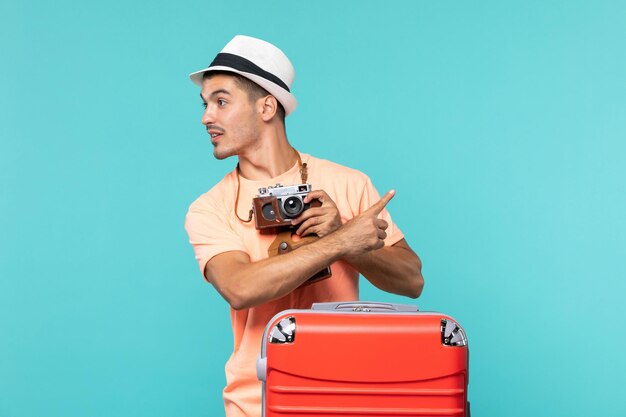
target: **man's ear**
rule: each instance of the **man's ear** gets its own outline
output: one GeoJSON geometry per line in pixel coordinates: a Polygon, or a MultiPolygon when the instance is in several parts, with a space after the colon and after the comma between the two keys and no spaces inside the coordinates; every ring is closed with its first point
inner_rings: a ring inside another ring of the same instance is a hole
{"type": "Polygon", "coordinates": [[[272,95],[268,95],[261,99],[260,103],[262,107],[261,114],[263,121],[268,122],[276,115],[278,107],[278,103],[276,98],[272,95]]]}

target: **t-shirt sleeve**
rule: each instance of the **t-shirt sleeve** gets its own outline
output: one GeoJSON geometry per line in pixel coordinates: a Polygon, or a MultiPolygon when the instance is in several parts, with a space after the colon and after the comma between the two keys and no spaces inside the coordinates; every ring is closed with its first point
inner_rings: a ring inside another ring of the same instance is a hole
{"type": "Polygon", "coordinates": [[[211,204],[207,202],[201,202],[196,201],[190,207],[185,220],[185,228],[187,232],[202,274],[204,277],[204,270],[207,263],[215,256],[222,253],[230,251],[246,251],[245,247],[241,238],[230,226],[230,224],[224,212],[216,205],[211,204]]]}
{"type": "MultiPolygon", "coordinates": [[[[374,204],[380,200],[380,195],[368,177],[366,177],[366,180],[360,200],[358,215],[368,209],[374,204]]],[[[384,220],[388,223],[388,227],[386,231],[387,237],[385,240],[385,245],[390,246],[398,242],[404,238],[403,234],[392,220],[387,208],[385,208],[378,217],[384,220]]],[[[389,204],[393,204],[393,199],[389,204]]]]}

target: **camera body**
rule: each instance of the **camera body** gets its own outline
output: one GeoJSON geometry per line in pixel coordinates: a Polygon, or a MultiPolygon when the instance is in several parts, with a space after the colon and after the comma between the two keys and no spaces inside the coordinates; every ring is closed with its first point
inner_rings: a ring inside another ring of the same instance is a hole
{"type": "Polygon", "coordinates": [[[314,200],[310,203],[304,203],[304,199],[312,189],[310,184],[298,184],[290,186],[283,186],[279,183],[274,186],[260,188],[257,197],[253,198],[253,206],[256,228],[260,230],[286,226],[291,226],[291,220],[297,217],[305,210],[311,207],[320,206],[319,200],[314,200]]]}

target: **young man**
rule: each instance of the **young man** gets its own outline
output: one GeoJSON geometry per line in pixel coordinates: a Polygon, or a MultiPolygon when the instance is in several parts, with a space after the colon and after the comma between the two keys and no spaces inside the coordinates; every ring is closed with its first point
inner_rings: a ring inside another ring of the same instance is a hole
{"type": "Polygon", "coordinates": [[[202,121],[210,137],[216,159],[238,156],[238,167],[190,205],[185,225],[204,277],[231,306],[231,317],[234,336],[234,351],[226,365],[227,385],[223,392],[227,417],[261,416],[261,385],[256,376],[255,366],[265,325],[277,312],[291,308],[309,308],[313,302],[347,301],[358,299],[358,277],[360,273],[381,290],[416,298],[422,291],[421,262],[392,221],[385,207],[395,194],[392,190],[380,198],[366,174],[297,151],[288,143],[283,119],[294,110],[297,103],[290,90],[294,77],[293,65],[278,48],[264,41],[244,36],[236,36],[216,57],[209,67],[191,74],[192,81],[201,87],[200,95],[205,105],[202,121]],[[292,185],[310,183],[313,188],[303,202],[320,201],[322,206],[309,208],[292,221],[295,242],[298,237],[314,237],[312,242],[277,256],[268,256],[268,250],[278,237],[273,233],[261,233],[255,226],[250,209],[259,189],[277,184],[292,185]],[[302,286],[311,277],[329,264],[333,273],[330,278],[302,286]]]}

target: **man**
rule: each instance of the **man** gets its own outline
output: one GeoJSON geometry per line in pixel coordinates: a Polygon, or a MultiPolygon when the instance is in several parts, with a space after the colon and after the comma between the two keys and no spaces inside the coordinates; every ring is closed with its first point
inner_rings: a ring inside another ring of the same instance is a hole
{"type": "Polygon", "coordinates": [[[260,351],[262,333],[267,322],[278,312],[290,308],[309,308],[313,302],[358,300],[358,278],[359,272],[381,290],[417,298],[423,287],[420,260],[410,248],[384,208],[394,195],[392,190],[380,199],[369,178],[360,172],[295,151],[286,139],[284,118],[296,108],[296,99],[289,91],[295,75],[289,59],[276,47],[263,40],[237,35],[216,57],[209,67],[191,74],[192,81],[202,87],[200,93],[205,109],[201,120],[210,137],[216,159],[238,156],[238,167],[190,206],[185,225],[203,275],[230,305],[235,350],[226,365],[227,385],[223,392],[227,417],[261,415],[261,385],[256,378],[255,361],[260,351]],[[277,184],[288,185],[309,183],[314,188],[305,199],[305,204],[318,199],[322,206],[309,208],[292,221],[295,241],[300,237],[320,237],[289,252],[269,257],[268,250],[277,238],[275,233],[263,233],[255,227],[250,208],[259,188],[277,184]],[[329,264],[332,271],[331,277],[309,285],[301,285],[329,264]]]}

